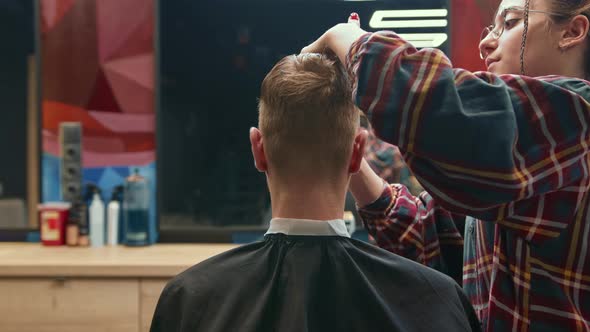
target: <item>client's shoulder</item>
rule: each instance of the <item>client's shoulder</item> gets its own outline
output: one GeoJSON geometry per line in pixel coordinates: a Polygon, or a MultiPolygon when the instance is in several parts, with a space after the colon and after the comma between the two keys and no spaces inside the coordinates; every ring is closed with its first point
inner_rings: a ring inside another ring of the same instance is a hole
{"type": "Polygon", "coordinates": [[[417,262],[411,260],[368,243],[361,241],[351,240],[358,252],[355,259],[375,271],[379,271],[379,275],[386,276],[395,276],[395,279],[407,281],[413,284],[418,283],[435,284],[438,286],[447,286],[453,290],[457,283],[450,277],[442,273],[417,262]]]}
{"type": "Polygon", "coordinates": [[[209,288],[213,289],[222,286],[230,280],[235,280],[237,271],[248,269],[259,261],[260,251],[264,249],[264,242],[257,242],[238,247],[216,255],[196,264],[172,278],[165,287],[164,292],[170,292],[174,293],[183,292],[195,293],[195,291],[205,291],[209,288]]]}

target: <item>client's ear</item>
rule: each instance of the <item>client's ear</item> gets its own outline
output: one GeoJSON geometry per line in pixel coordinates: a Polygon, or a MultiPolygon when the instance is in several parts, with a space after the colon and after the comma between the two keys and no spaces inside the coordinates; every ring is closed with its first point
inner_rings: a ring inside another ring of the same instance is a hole
{"type": "Polygon", "coordinates": [[[354,140],[351,158],[349,168],[349,173],[353,174],[358,172],[359,170],[364,156],[366,143],[368,135],[368,131],[362,127],[357,133],[354,140]]]}
{"type": "Polygon", "coordinates": [[[267,172],[267,162],[264,150],[264,147],[261,133],[259,129],[252,127],[250,130],[249,134],[251,145],[252,152],[254,159],[256,169],[260,172],[267,172]]]}

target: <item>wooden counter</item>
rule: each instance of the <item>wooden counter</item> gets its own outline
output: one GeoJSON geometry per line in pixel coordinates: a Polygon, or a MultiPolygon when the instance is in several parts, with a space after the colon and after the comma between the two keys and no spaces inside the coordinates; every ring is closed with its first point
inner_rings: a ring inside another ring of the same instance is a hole
{"type": "Polygon", "coordinates": [[[160,244],[148,247],[131,248],[122,246],[94,248],[45,247],[40,244],[10,243],[0,243],[0,328],[1,332],[71,332],[78,331],[143,332],[148,331],[156,304],[162,290],[170,278],[189,267],[210,257],[235,247],[237,245],[217,244],[160,244]]]}
{"type": "Polygon", "coordinates": [[[170,278],[189,267],[210,257],[236,247],[232,244],[159,244],[152,246],[142,247],[108,246],[96,248],[90,247],[72,247],[60,246],[52,247],[39,244],[19,243],[0,243],[0,277],[14,276],[27,277],[64,277],[68,276],[89,277],[165,277],[170,278]]]}

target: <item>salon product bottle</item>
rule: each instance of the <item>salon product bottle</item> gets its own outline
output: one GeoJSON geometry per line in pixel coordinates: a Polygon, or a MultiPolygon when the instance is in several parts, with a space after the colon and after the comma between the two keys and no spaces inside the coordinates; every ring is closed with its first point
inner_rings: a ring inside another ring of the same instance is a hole
{"type": "Polygon", "coordinates": [[[120,210],[121,206],[120,201],[121,192],[123,191],[123,186],[116,186],[113,190],[112,196],[110,201],[107,207],[107,244],[112,246],[113,245],[117,245],[119,242],[119,230],[120,218],[119,220],[120,210]]]}
{"type": "Polygon", "coordinates": [[[77,246],[79,240],[80,218],[80,207],[81,203],[79,199],[73,203],[68,217],[68,221],[66,225],[66,244],[69,246],[77,246]]]}
{"type": "Polygon", "coordinates": [[[103,246],[105,243],[105,208],[103,203],[100,197],[100,192],[98,188],[95,187],[92,201],[89,208],[90,237],[91,246],[96,247],[103,246]]]}
{"type": "Polygon", "coordinates": [[[123,212],[125,227],[125,244],[129,246],[142,246],[149,245],[149,201],[150,193],[147,179],[140,175],[136,168],[134,173],[126,179],[125,184],[123,198],[123,212]]]}
{"type": "Polygon", "coordinates": [[[98,188],[94,183],[86,183],[84,187],[84,191],[80,202],[79,211],[80,214],[79,219],[79,229],[78,246],[90,246],[90,237],[89,214],[89,207],[92,201],[94,193],[98,188]]]}
{"type": "Polygon", "coordinates": [[[90,245],[89,233],[88,212],[87,205],[81,200],[78,207],[79,219],[79,227],[78,246],[86,247],[90,245]]]}

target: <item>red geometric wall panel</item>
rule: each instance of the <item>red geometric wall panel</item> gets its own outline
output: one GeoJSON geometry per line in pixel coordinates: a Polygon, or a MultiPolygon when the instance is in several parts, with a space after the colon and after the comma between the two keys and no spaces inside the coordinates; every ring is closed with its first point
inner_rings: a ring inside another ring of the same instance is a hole
{"type": "Polygon", "coordinates": [[[501,0],[451,0],[451,18],[450,22],[451,34],[451,60],[454,66],[458,68],[463,68],[472,71],[485,70],[484,62],[479,58],[479,52],[478,47],[480,38],[480,34],[484,26],[490,25],[495,11],[501,0]]]}
{"type": "Polygon", "coordinates": [[[43,147],[44,152],[54,155],[59,155],[57,135],[60,121],[80,121],[83,125],[84,167],[98,167],[140,165],[153,162],[155,157],[154,92],[154,8],[153,1],[139,0],[40,0],[41,20],[43,147]]]}

